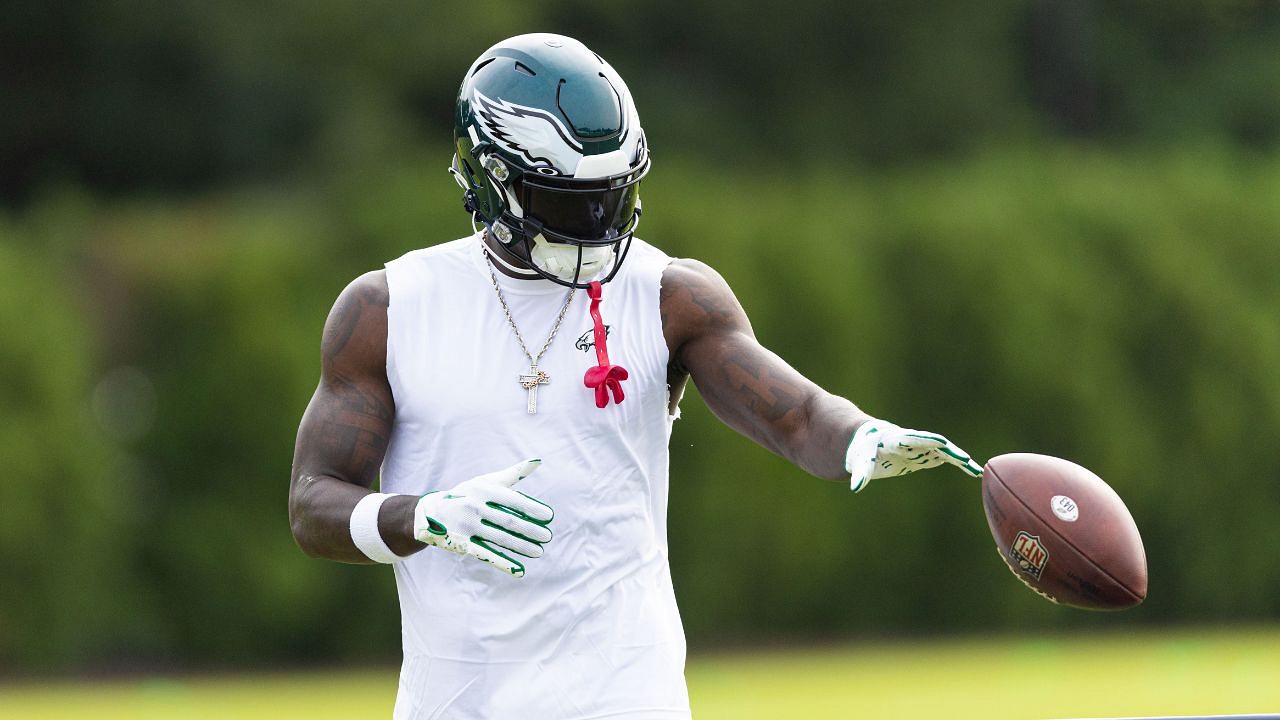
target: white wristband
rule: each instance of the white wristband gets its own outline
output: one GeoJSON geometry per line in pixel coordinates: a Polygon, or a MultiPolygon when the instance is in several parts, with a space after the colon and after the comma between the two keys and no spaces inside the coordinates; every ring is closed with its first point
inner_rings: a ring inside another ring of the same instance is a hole
{"type": "Polygon", "coordinates": [[[393,552],[384,541],[378,528],[378,518],[380,506],[395,494],[371,493],[360,500],[353,510],[350,519],[350,531],[353,542],[364,555],[375,562],[391,564],[404,559],[393,552]]]}

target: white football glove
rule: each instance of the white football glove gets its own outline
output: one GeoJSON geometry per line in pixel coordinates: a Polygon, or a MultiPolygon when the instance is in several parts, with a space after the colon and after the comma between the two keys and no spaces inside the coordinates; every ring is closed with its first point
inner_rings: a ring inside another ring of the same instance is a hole
{"type": "Polygon", "coordinates": [[[471,478],[449,490],[432,492],[421,497],[416,506],[414,517],[414,534],[417,540],[462,555],[469,555],[518,577],[524,576],[525,567],[514,555],[535,559],[543,554],[543,545],[553,538],[548,526],[554,514],[551,507],[523,493],[511,489],[513,485],[537,469],[542,460],[530,459],[503,470],[471,478]]]}
{"type": "Polygon", "coordinates": [[[854,434],[845,458],[845,468],[851,475],[851,490],[858,493],[873,479],[896,476],[946,463],[954,465],[974,477],[982,475],[982,467],[956,445],[939,434],[902,428],[888,421],[873,419],[863,423],[854,434]]]}

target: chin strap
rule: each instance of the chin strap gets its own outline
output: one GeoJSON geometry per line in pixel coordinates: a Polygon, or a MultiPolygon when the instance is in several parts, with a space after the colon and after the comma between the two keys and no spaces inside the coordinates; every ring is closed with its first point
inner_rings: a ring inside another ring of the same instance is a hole
{"type": "Polygon", "coordinates": [[[628,379],[629,373],[624,367],[610,364],[606,345],[607,333],[599,309],[601,298],[601,284],[598,280],[588,284],[588,295],[591,301],[589,311],[594,323],[593,333],[598,365],[587,370],[584,379],[585,386],[594,389],[597,408],[606,408],[611,391],[615,403],[621,403],[624,399],[624,393],[620,383],[628,379]]]}

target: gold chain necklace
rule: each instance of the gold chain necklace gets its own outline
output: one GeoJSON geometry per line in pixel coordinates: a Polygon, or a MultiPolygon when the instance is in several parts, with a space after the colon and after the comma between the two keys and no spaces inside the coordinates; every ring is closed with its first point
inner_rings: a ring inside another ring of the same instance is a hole
{"type": "Polygon", "coordinates": [[[539,385],[548,384],[551,379],[548,373],[538,367],[538,363],[554,339],[576,294],[576,288],[570,289],[548,336],[536,356],[529,351],[521,333],[514,320],[508,304],[497,281],[493,265],[494,260],[491,256],[488,248],[483,248],[491,282],[507,320],[521,349],[530,362],[529,372],[518,374],[518,381],[521,387],[527,391],[527,412],[535,415],[537,407],[537,390],[539,385]]]}

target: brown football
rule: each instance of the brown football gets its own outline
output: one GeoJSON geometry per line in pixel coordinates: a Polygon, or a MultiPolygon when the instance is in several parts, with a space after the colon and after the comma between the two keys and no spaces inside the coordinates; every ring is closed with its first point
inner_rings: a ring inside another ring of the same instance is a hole
{"type": "Polygon", "coordinates": [[[1120,610],[1142,603],[1147,593],[1147,565],[1142,541],[1132,515],[1116,492],[1094,473],[1074,463],[1056,457],[1026,453],[1011,453],[992,458],[985,466],[981,484],[984,509],[1000,554],[1014,574],[1033,590],[1055,603],[1096,610],[1120,610]]]}

